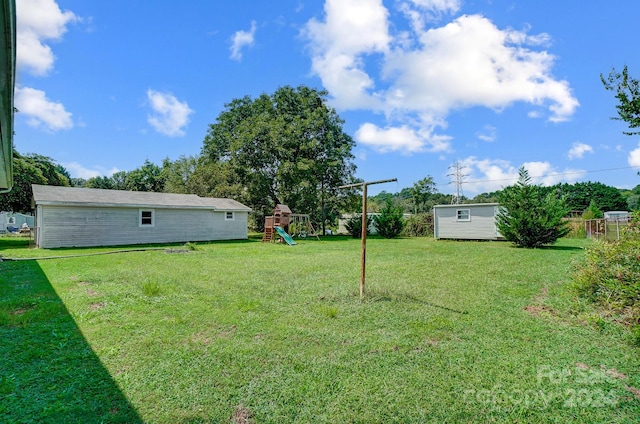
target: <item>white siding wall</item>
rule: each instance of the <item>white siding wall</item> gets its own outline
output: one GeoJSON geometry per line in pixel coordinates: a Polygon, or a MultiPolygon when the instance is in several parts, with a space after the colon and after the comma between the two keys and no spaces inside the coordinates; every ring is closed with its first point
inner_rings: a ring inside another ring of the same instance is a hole
{"type": "Polygon", "coordinates": [[[458,239],[481,240],[497,240],[502,238],[498,232],[495,223],[495,210],[496,206],[492,205],[457,205],[454,207],[434,207],[435,228],[434,231],[436,239],[458,239]],[[457,221],[457,209],[470,209],[470,221],[457,221]]]}
{"type": "Polygon", "coordinates": [[[38,245],[42,248],[120,245],[220,240],[247,239],[247,212],[234,212],[234,220],[225,220],[225,211],[215,211],[203,209],[171,209],[149,208],[154,210],[155,222],[153,227],[139,227],[139,208],[115,208],[52,206],[43,205],[38,207],[38,245]]]}

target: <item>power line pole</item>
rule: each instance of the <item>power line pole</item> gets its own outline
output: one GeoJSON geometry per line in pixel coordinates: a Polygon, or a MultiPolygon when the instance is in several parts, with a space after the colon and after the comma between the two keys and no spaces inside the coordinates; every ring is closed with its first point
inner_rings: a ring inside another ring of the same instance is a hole
{"type": "Polygon", "coordinates": [[[357,187],[362,187],[363,191],[362,211],[361,242],[362,247],[361,250],[361,264],[360,287],[360,297],[363,298],[365,285],[366,253],[366,239],[368,227],[367,224],[367,186],[371,185],[397,181],[397,177],[392,179],[381,180],[370,182],[365,182],[341,186],[338,188],[343,189],[357,187]]]}
{"type": "Polygon", "coordinates": [[[463,193],[462,186],[464,179],[467,175],[462,173],[465,166],[458,161],[457,160],[454,165],[450,166],[449,169],[453,168],[454,170],[453,172],[446,175],[454,177],[453,183],[456,187],[455,194],[452,198],[451,204],[458,204],[462,201],[463,193]]]}

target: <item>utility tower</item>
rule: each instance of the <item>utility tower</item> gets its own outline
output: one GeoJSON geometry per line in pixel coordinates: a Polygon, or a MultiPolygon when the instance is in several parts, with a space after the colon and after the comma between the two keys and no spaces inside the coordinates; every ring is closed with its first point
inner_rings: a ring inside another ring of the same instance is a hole
{"type": "Polygon", "coordinates": [[[465,167],[458,160],[452,165],[448,168],[454,170],[449,174],[446,175],[454,178],[451,183],[455,184],[455,193],[452,198],[451,204],[458,204],[462,201],[463,193],[462,186],[464,179],[467,175],[463,173],[465,167]]]}

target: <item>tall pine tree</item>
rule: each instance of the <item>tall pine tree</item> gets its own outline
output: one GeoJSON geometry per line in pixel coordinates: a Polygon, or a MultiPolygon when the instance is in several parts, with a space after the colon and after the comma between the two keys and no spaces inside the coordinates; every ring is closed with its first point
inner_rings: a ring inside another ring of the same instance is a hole
{"type": "Polygon", "coordinates": [[[520,247],[535,248],[554,243],[560,238],[566,235],[570,230],[564,218],[568,212],[567,204],[553,192],[546,194],[539,186],[531,184],[531,179],[526,169],[522,166],[519,170],[519,181],[514,185],[506,188],[499,194],[499,201],[501,209],[496,218],[497,227],[504,238],[520,247]]]}

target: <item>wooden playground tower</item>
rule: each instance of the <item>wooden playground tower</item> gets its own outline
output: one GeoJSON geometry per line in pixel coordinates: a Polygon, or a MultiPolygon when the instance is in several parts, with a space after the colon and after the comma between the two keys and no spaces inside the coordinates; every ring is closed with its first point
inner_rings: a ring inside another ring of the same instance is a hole
{"type": "Polygon", "coordinates": [[[283,238],[288,244],[296,244],[289,235],[290,231],[290,227],[296,231],[298,237],[314,236],[320,240],[312,225],[308,214],[293,214],[287,205],[277,204],[273,214],[274,215],[265,217],[265,221],[264,232],[262,242],[271,242],[279,236],[283,238]]]}
{"type": "Polygon", "coordinates": [[[276,231],[276,227],[280,227],[288,234],[289,230],[291,211],[287,205],[277,204],[273,214],[274,215],[265,217],[265,225],[264,232],[262,240],[264,242],[270,242],[274,240],[276,231]]]}

